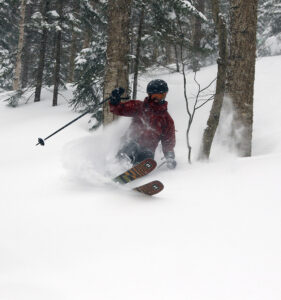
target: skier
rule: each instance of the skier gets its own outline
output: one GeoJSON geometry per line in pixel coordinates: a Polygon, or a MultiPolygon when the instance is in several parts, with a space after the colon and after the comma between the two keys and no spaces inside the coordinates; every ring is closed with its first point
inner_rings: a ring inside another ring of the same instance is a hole
{"type": "Polygon", "coordinates": [[[176,163],[174,150],[175,144],[175,131],[174,122],[167,110],[167,102],[165,99],[168,92],[168,84],[163,80],[157,79],[151,81],[147,86],[147,92],[148,96],[142,101],[136,100],[132,100],[122,103],[121,100],[121,96],[124,92],[124,89],[120,87],[113,90],[110,99],[110,111],[114,114],[121,116],[125,116],[132,117],[132,121],[126,136],[126,143],[119,151],[117,155],[118,159],[129,159],[132,164],[134,165],[147,158],[154,158],[156,148],[160,141],[161,141],[163,153],[166,159],[167,167],[170,169],[174,169],[177,163],[176,163]]]}

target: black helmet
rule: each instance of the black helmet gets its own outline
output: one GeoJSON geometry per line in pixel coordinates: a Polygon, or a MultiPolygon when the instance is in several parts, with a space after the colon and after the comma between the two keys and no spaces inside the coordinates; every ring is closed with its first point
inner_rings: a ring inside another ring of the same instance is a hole
{"type": "Polygon", "coordinates": [[[157,79],[149,82],[147,86],[147,93],[150,94],[160,94],[167,93],[169,89],[167,84],[164,80],[158,79],[157,79]]]}

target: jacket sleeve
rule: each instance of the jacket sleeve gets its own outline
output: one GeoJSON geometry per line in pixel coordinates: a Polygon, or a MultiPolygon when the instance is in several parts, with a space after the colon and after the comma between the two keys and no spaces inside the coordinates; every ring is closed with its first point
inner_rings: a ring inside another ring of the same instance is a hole
{"type": "Polygon", "coordinates": [[[165,124],[165,125],[161,139],[161,142],[164,155],[168,152],[173,151],[174,151],[175,143],[176,143],[175,134],[175,129],[174,122],[170,115],[168,114],[165,124]]]}
{"type": "Polygon", "coordinates": [[[121,116],[126,116],[130,117],[138,115],[141,111],[143,103],[142,101],[136,100],[132,100],[122,103],[117,104],[119,105],[114,105],[110,104],[110,110],[113,114],[121,116]]]}

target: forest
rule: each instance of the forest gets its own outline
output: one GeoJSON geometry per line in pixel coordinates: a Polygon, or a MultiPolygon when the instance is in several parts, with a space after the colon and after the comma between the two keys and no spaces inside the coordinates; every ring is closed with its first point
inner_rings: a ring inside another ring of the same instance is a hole
{"type": "Polygon", "coordinates": [[[280,188],[281,150],[281,0],[0,0],[0,300],[281,300],[281,211],[280,188]],[[143,161],[138,153],[148,156],[143,161]]]}
{"type": "MultiPolygon", "coordinates": [[[[238,122],[245,128],[242,140],[235,141],[241,155],[246,156],[251,155],[253,92],[256,57],[281,54],[281,5],[278,0],[251,0],[246,3],[238,0],[227,1],[223,0],[196,0],[192,1],[182,0],[108,0],[0,0],[0,89],[14,91],[7,100],[10,106],[16,107],[20,101],[40,101],[42,87],[52,90],[52,106],[58,105],[58,94],[70,84],[75,88],[70,103],[74,109],[80,112],[90,111],[95,121],[92,129],[98,128],[102,124],[109,124],[114,118],[106,104],[101,108],[98,104],[108,96],[115,87],[122,86],[130,98],[135,99],[137,94],[139,74],[153,68],[163,67],[175,72],[185,75],[188,70],[195,72],[208,65],[218,63],[217,88],[214,96],[209,99],[214,101],[204,136],[201,157],[209,157],[212,142],[218,124],[221,106],[225,94],[231,96],[236,109],[238,122]],[[241,73],[245,68],[249,70],[242,78],[241,73]]],[[[188,111],[190,125],[193,118],[193,111],[188,111]]]]}

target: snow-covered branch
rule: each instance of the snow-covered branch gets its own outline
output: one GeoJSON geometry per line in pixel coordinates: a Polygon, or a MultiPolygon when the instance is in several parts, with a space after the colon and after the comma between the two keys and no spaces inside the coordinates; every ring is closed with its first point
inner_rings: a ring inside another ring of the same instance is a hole
{"type": "Polygon", "coordinates": [[[197,10],[195,6],[191,4],[191,2],[187,0],[179,0],[183,5],[183,6],[187,8],[194,13],[199,16],[202,20],[207,21],[207,19],[205,15],[201,12],[197,10]]]}

